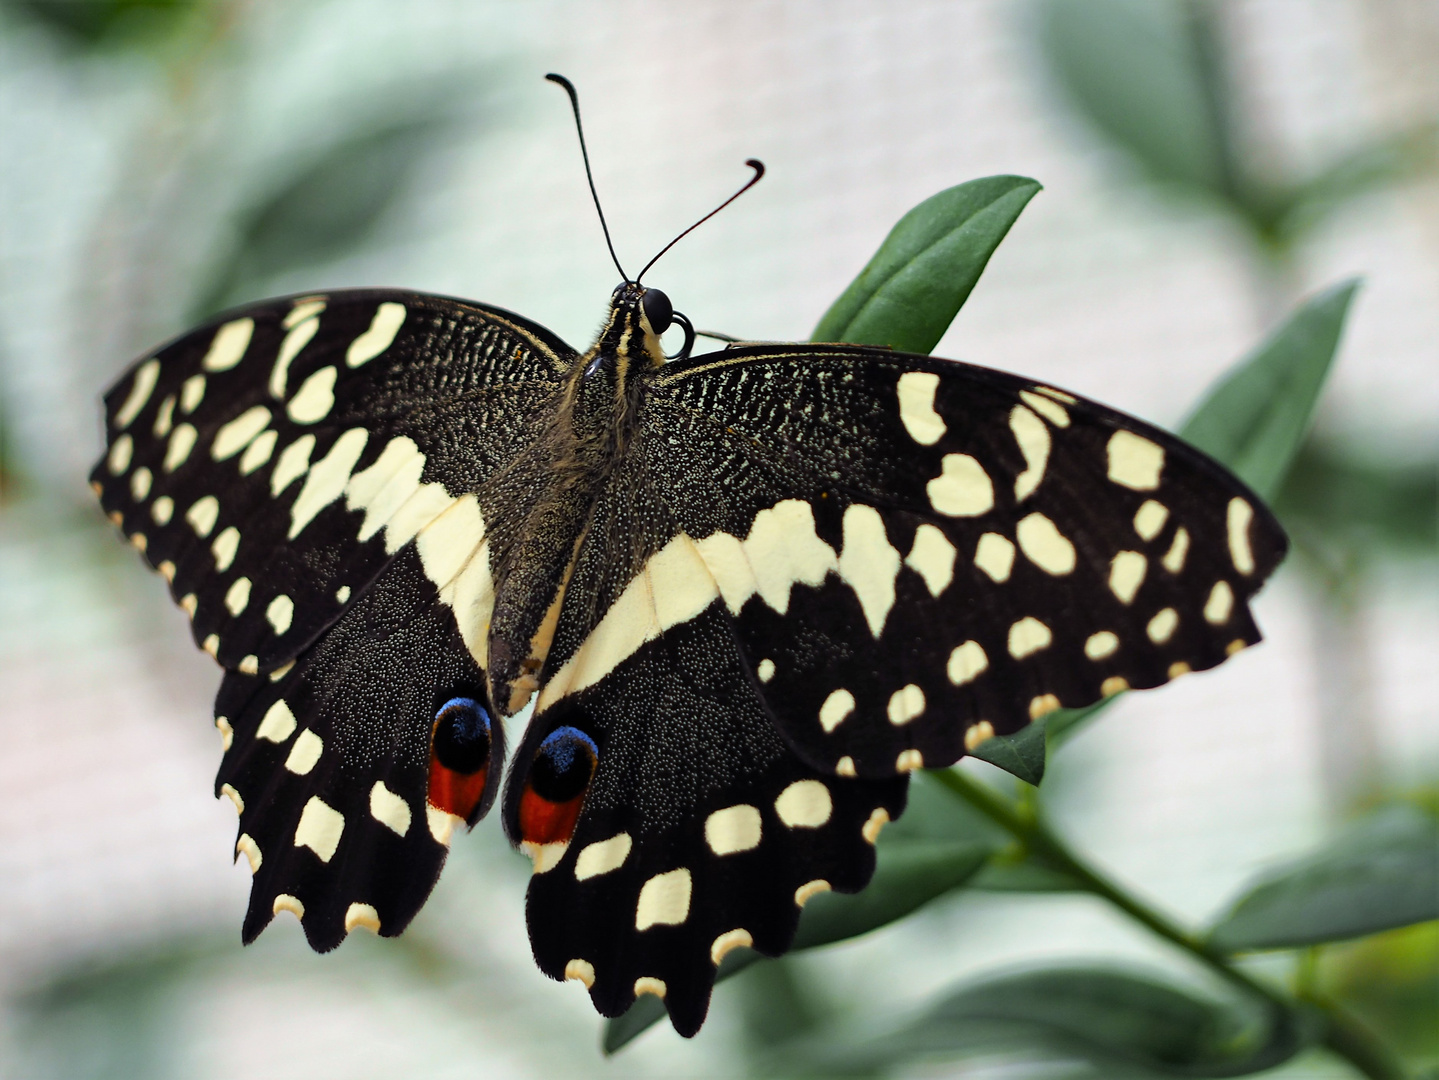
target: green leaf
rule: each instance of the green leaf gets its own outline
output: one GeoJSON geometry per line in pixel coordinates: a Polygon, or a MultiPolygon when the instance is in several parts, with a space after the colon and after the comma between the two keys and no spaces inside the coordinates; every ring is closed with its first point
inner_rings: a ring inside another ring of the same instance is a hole
{"type": "Polygon", "coordinates": [[[1345,319],[1359,281],[1353,280],[1333,287],[1309,300],[1255,352],[1221,378],[1178,431],[1183,438],[1230,468],[1264,498],[1275,496],[1308,430],[1313,413],[1334,358],[1345,319]]]}
{"type": "Polygon", "coordinates": [[[1211,943],[1227,951],[1288,948],[1347,939],[1439,918],[1439,821],[1413,806],[1398,805],[1382,809],[1356,822],[1323,849],[1264,878],[1241,898],[1211,932],[1211,943]]]}
{"type": "Polygon", "coordinates": [[[970,751],[971,755],[1006,771],[1029,784],[1038,786],[1043,778],[1046,760],[1046,717],[1010,735],[992,736],[970,751]]]}
{"type": "Polygon", "coordinates": [[[1439,125],[1431,121],[1385,137],[1351,151],[1290,192],[1279,227],[1290,240],[1319,224],[1336,209],[1369,193],[1431,173],[1439,164],[1439,125]]]}
{"type": "Polygon", "coordinates": [[[1104,1077],[1240,1076],[1278,1065],[1295,1055],[1316,1033],[1300,1017],[1270,1009],[1257,1001],[1213,998],[1145,975],[1106,968],[1058,967],[995,976],[959,988],[901,1030],[859,1044],[840,1038],[827,1054],[850,1067],[889,1068],[917,1059],[954,1058],[998,1052],[1084,1061],[1104,1077]]]}
{"type": "Polygon", "coordinates": [[[1206,63],[1204,43],[1181,4],[1154,0],[1046,0],[1040,7],[1040,43],[1050,71],[1079,110],[1106,135],[1125,149],[1154,179],[1230,198],[1233,185],[1228,175],[1222,110],[1215,106],[1223,97],[1222,87],[1213,86],[1217,66],[1206,63]]]}
{"type": "MultiPolygon", "coordinates": [[[[831,944],[867,933],[904,917],[938,897],[963,885],[978,872],[1004,841],[996,829],[983,825],[971,829],[972,815],[952,810],[956,802],[930,789],[919,799],[936,807],[934,815],[918,812],[912,798],[909,813],[879,837],[875,875],[860,894],[823,893],[810,899],[802,913],[793,948],[799,950],[831,944]],[[907,832],[902,829],[913,817],[921,821],[907,832]],[[934,832],[949,827],[950,836],[934,837],[934,832]]],[[[623,1016],[608,1022],[601,1040],[605,1053],[613,1053],[665,1016],[664,1006],[650,995],[641,996],[623,1016]]],[[[742,948],[727,955],[715,977],[718,984],[762,958],[758,952],[742,948]]]]}
{"type": "Polygon", "coordinates": [[[821,319],[810,340],[886,346],[913,353],[928,353],[939,341],[976,284],[991,255],[1040,185],[1029,178],[1002,175],[973,180],[942,191],[914,207],[897,223],[867,266],[821,319]]]}

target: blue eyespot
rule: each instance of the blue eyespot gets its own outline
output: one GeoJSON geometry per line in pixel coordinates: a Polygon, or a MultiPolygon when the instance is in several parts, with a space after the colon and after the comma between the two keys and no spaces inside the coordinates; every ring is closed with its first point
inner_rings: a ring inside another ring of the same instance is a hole
{"type": "Polygon", "coordinates": [[[437,712],[433,732],[433,754],[442,766],[457,773],[470,774],[482,769],[487,763],[491,747],[491,720],[488,712],[480,702],[468,697],[455,697],[446,702],[437,712]]]}
{"type": "Polygon", "coordinates": [[[587,787],[597,764],[599,753],[597,745],[591,737],[574,727],[563,726],[550,733],[539,746],[529,776],[529,783],[536,794],[550,802],[563,803],[581,794],[587,787]]]}

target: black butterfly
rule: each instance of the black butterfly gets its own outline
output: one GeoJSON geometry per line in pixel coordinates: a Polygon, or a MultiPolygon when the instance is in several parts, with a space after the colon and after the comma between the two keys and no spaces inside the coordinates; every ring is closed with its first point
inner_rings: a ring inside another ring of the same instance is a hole
{"type": "Polygon", "coordinates": [[[238,849],[255,871],[244,941],[284,909],[297,915],[315,949],[332,949],[356,926],[398,935],[431,892],[457,825],[477,822],[495,798],[505,757],[503,719],[536,700],[504,790],[504,828],[535,860],[526,911],[536,960],[546,975],[583,982],[601,1014],[621,1015],[642,992],[660,995],[682,1035],[703,1023],[718,960],[738,945],[782,954],[809,896],[866,885],[880,828],[903,811],[909,771],[949,765],[987,737],[1014,731],[1047,712],[1210,667],[1260,639],[1246,604],[1285,553],[1284,534],[1258,499],[1222,467],[1163,431],[1067,392],[959,362],[842,344],[743,345],[666,360],[658,337],[677,317],[663,293],[627,280],[616,289],[598,342],[582,354],[523,317],[466,301],[383,289],[275,299],[218,318],[137,363],[106,396],[109,451],[91,476],[104,508],[169,583],[201,646],[226,669],[215,707],[225,752],[216,785],[240,810],[238,849]]]}

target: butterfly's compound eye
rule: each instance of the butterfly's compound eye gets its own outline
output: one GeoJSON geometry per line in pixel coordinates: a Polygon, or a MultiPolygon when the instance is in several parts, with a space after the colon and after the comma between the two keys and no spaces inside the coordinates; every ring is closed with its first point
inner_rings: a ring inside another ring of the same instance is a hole
{"type": "Polygon", "coordinates": [[[488,779],[492,743],[491,718],[483,704],[472,698],[454,697],[440,707],[433,722],[430,757],[428,801],[437,808],[470,822],[480,807],[488,779]]]}
{"type": "Polygon", "coordinates": [[[645,291],[642,301],[643,310],[655,335],[662,335],[673,323],[673,307],[667,295],[660,290],[651,288],[645,291]]]}
{"type": "Polygon", "coordinates": [[[539,845],[567,842],[572,834],[598,761],[598,748],[589,736],[573,727],[565,726],[557,729],[545,738],[537,750],[526,780],[519,808],[519,830],[521,841],[539,845]]]}

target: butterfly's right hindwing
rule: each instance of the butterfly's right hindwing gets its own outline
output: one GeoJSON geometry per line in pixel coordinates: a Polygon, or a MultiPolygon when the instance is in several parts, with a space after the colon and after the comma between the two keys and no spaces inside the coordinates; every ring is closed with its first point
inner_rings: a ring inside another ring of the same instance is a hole
{"type": "Polygon", "coordinates": [[[387,290],[363,290],[272,301],[220,317],[135,365],[106,396],[108,453],[91,474],[104,509],[171,584],[172,595],[192,617],[195,640],[229,669],[262,674],[296,658],[368,586],[400,547],[478,486],[529,439],[574,352],[548,332],[514,316],[449,299],[387,290]]]}

